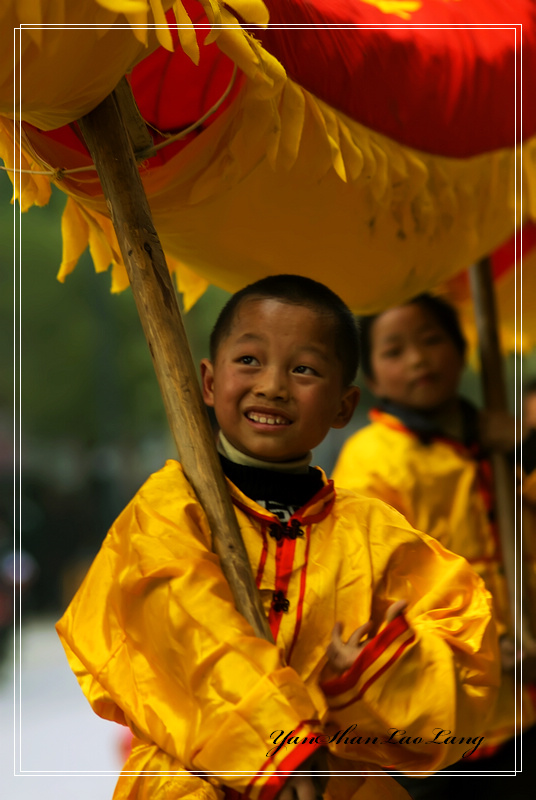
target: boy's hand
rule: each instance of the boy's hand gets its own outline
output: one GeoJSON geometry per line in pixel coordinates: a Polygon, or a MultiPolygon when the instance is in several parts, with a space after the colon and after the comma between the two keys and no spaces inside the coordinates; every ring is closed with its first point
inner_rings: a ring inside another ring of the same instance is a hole
{"type": "Polygon", "coordinates": [[[296,774],[289,777],[284,786],[276,797],[276,800],[321,800],[325,787],[330,776],[317,773],[325,773],[329,770],[327,759],[327,751],[322,747],[304,761],[298,768],[300,772],[305,772],[309,770],[311,774],[296,774]]]}
{"type": "MultiPolygon", "coordinates": [[[[369,621],[355,630],[351,635],[345,644],[341,637],[342,627],[342,623],[337,622],[333,630],[331,643],[328,647],[327,652],[328,663],[332,670],[340,675],[351,667],[371,637],[368,635],[372,632],[373,622],[369,621]]],[[[387,610],[385,617],[385,623],[389,623],[405,611],[408,602],[404,600],[399,600],[392,604],[387,610]]]]}

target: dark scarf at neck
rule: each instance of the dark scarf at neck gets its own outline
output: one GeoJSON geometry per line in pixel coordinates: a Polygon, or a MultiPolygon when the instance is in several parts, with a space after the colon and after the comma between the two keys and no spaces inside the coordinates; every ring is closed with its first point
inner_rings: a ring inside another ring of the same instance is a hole
{"type": "Polygon", "coordinates": [[[283,505],[299,508],[306,504],[323,486],[322,473],[317,468],[309,467],[307,472],[295,474],[237,464],[220,454],[220,458],[225,475],[249,498],[255,501],[276,501],[283,505]]]}
{"type": "MultiPolygon", "coordinates": [[[[429,444],[436,438],[454,438],[443,431],[437,420],[433,417],[413,409],[402,406],[387,400],[380,400],[376,406],[380,410],[398,418],[409,430],[417,436],[423,444],[429,444]]],[[[459,441],[468,448],[479,444],[478,437],[478,421],[479,413],[477,408],[468,401],[460,397],[459,401],[462,420],[462,435],[459,441]]]]}

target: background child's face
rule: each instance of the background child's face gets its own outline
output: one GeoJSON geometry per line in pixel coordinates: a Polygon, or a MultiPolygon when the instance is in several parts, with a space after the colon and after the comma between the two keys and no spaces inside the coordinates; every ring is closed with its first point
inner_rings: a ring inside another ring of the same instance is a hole
{"type": "Polygon", "coordinates": [[[342,367],[336,355],[332,322],[307,307],[282,303],[274,299],[251,299],[243,300],[237,308],[230,333],[220,344],[213,364],[205,358],[201,365],[205,403],[214,407],[219,425],[228,440],[243,453],[267,461],[288,461],[300,458],[322,441],[330,427],[343,427],[351,417],[359,395],[358,387],[343,387],[342,367]]]}
{"type": "Polygon", "coordinates": [[[456,396],[463,366],[463,359],[450,336],[437,322],[429,311],[415,302],[386,311],[374,321],[371,332],[371,365],[373,377],[370,383],[371,390],[380,397],[407,407],[423,410],[433,410],[442,406],[456,396]]]}

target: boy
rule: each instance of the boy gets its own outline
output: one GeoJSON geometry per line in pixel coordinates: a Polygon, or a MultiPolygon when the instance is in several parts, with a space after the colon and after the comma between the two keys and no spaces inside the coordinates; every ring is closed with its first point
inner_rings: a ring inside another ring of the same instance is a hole
{"type": "MultiPolygon", "coordinates": [[[[403,514],[413,526],[430,534],[450,550],[465,557],[482,577],[493,597],[499,632],[505,633],[506,592],[498,534],[495,528],[490,468],[482,442],[514,446],[515,433],[511,426],[497,431],[458,392],[465,356],[466,344],[455,310],[441,298],[425,294],[403,305],[361,320],[362,367],[370,387],[380,401],[371,414],[372,424],[354,434],[343,447],[333,475],[336,484],[363,494],[383,499],[403,514]]],[[[475,770],[513,770],[515,765],[513,738],[522,719],[520,707],[516,713],[513,672],[504,674],[495,714],[486,733],[486,743],[470,762],[475,770]],[[501,752],[499,747],[510,738],[512,747],[501,752]]],[[[440,798],[465,789],[457,780],[452,788],[445,779],[428,785],[429,797],[440,798]]],[[[519,683],[519,693],[523,698],[523,724],[528,728],[534,721],[534,704],[528,691],[522,692],[519,683]]],[[[489,779],[486,792],[504,793],[504,787],[489,779]]],[[[503,663],[513,660],[507,650],[509,643],[505,638],[503,663]]],[[[466,789],[473,794],[477,785],[472,778],[466,789]]],[[[518,779],[515,788],[516,793],[522,791],[518,779]]]]}
{"type": "MultiPolygon", "coordinates": [[[[205,517],[177,462],[171,461],[147,481],[110,531],[84,583],[58,627],[70,663],[97,714],[130,726],[136,742],[117,785],[115,798],[269,798],[313,800],[316,791],[308,770],[323,770],[320,754],[328,752],[331,773],[373,769],[394,764],[403,769],[434,770],[478,748],[482,743],[472,733],[486,713],[497,680],[489,596],[467,563],[411,528],[401,516],[382,503],[336,492],[320,470],[309,468],[310,452],[331,428],[347,424],[360,394],[352,384],[357,368],[358,336],[354,318],[339,298],[321,284],[297,276],[275,276],[257,282],[236,294],[222,311],[211,337],[211,359],[201,363],[205,403],[214,408],[220,429],[219,446],[237,516],[276,645],[257,639],[236,609],[214,554],[205,517]]],[[[392,796],[388,778],[332,775],[323,796],[336,799],[368,797],[367,785],[384,798],[392,796]]]]}

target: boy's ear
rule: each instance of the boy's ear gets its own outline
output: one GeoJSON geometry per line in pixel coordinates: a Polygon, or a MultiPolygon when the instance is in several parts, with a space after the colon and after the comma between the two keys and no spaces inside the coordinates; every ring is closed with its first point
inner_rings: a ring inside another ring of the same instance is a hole
{"type": "Polygon", "coordinates": [[[360,395],[360,389],[356,386],[349,386],[344,391],[342,396],[339,410],[331,427],[339,429],[345,427],[349,422],[359,401],[360,395]]]}
{"type": "Polygon", "coordinates": [[[203,398],[206,405],[213,407],[214,405],[214,372],[212,363],[208,358],[203,358],[200,365],[203,398]]]}

